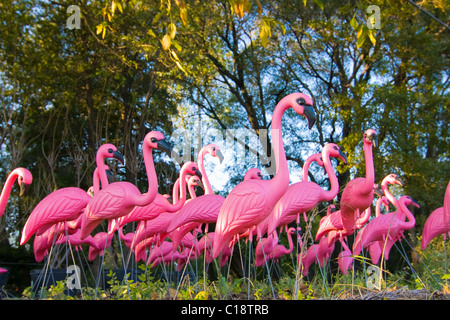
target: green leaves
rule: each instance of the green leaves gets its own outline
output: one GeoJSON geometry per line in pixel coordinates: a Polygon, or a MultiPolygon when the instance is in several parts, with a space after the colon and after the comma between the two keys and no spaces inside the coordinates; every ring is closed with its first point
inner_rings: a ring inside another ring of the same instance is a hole
{"type": "Polygon", "coordinates": [[[267,46],[269,42],[269,38],[271,37],[271,28],[276,26],[280,27],[283,35],[285,35],[286,31],[286,29],[284,25],[280,22],[274,19],[265,17],[261,19],[261,25],[259,34],[263,47],[267,46]]]}

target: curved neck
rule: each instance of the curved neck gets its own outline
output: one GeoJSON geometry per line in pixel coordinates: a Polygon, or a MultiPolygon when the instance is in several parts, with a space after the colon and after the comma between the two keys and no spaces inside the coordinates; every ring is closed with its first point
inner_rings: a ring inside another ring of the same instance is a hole
{"type": "Polygon", "coordinates": [[[0,216],[4,213],[10,194],[13,185],[18,176],[18,174],[14,169],[9,175],[3,187],[0,197],[0,216]]]}
{"type": "Polygon", "coordinates": [[[408,220],[407,222],[403,222],[401,226],[405,229],[410,229],[414,227],[416,222],[415,218],[403,201],[399,201],[399,205],[400,209],[406,216],[408,220]]]}
{"type": "Polygon", "coordinates": [[[198,161],[199,171],[201,172],[202,176],[202,182],[204,186],[205,193],[203,194],[213,194],[212,186],[211,185],[208,176],[207,178],[206,170],[204,166],[204,158],[206,154],[207,153],[208,153],[206,149],[202,148],[199,153],[197,163],[198,161]]]}
{"type": "Polygon", "coordinates": [[[308,157],[306,161],[304,163],[302,170],[302,181],[308,181],[308,177],[309,167],[310,166],[312,162],[316,160],[314,156],[315,155],[308,157]]]}
{"type": "Polygon", "coordinates": [[[195,192],[195,190],[194,185],[190,184],[188,184],[189,196],[190,194],[191,199],[195,199],[197,196],[195,192]]]}
{"type": "Polygon", "coordinates": [[[173,199],[173,204],[176,204],[179,200],[180,177],[179,179],[178,177],[173,187],[172,197],[173,199]]]}
{"type": "Polygon", "coordinates": [[[290,231],[288,234],[288,240],[289,248],[286,252],[286,254],[288,254],[292,252],[293,251],[293,247],[292,234],[290,231]]]}
{"type": "Polygon", "coordinates": [[[375,217],[379,217],[381,214],[381,208],[382,198],[381,197],[379,198],[378,199],[376,203],[375,210],[375,217]]]}
{"type": "Polygon", "coordinates": [[[155,198],[157,194],[158,190],[158,184],[154,164],[152,152],[153,148],[144,143],[143,150],[143,155],[146,171],[148,183],[148,189],[147,193],[141,194],[135,201],[135,206],[145,206],[151,203],[155,198]]]}
{"type": "MultiPolygon", "coordinates": [[[[93,182],[94,194],[96,194],[100,189],[100,178],[99,167],[97,167],[94,171],[93,178],[93,182]]],[[[103,187],[105,186],[104,184],[103,187]]],[[[106,176],[106,173],[105,174],[106,176]]]]}
{"type": "Polygon", "coordinates": [[[330,181],[330,191],[326,191],[322,194],[324,195],[322,199],[325,201],[329,201],[333,200],[336,196],[339,190],[339,186],[337,178],[332,165],[330,157],[329,152],[326,152],[323,156],[324,166],[330,181]]]}
{"type": "Polygon", "coordinates": [[[356,220],[355,225],[359,228],[360,228],[369,220],[371,213],[370,205],[364,212],[364,213],[361,217],[356,220]]]}
{"type": "Polygon", "coordinates": [[[399,207],[399,203],[397,199],[392,195],[388,189],[388,182],[386,182],[381,184],[381,188],[384,194],[389,201],[390,202],[397,208],[399,207]]]}
{"type": "MultiPolygon", "coordinates": [[[[97,168],[95,169],[94,174],[93,185],[95,185],[95,180],[96,178],[98,183],[98,179],[100,179],[101,187],[105,188],[109,183],[106,172],[105,165],[105,155],[101,154],[98,152],[96,156],[96,162],[97,168]],[[97,178],[96,176],[95,170],[96,171],[97,171],[97,178]]],[[[97,183],[98,190],[94,190],[94,192],[99,190],[101,188],[100,187],[97,183]]]]}
{"type": "Polygon", "coordinates": [[[179,210],[184,206],[186,198],[186,177],[187,173],[185,169],[182,168],[180,173],[179,182],[179,193],[180,197],[176,203],[171,204],[167,201],[165,205],[166,211],[169,212],[175,212],[179,210]]]}
{"type": "Polygon", "coordinates": [[[366,172],[366,176],[365,181],[361,189],[360,188],[360,193],[365,194],[367,194],[373,191],[374,179],[375,181],[374,167],[372,149],[372,145],[373,144],[364,142],[365,167],[366,172]]]}
{"type": "Polygon", "coordinates": [[[282,186],[287,188],[289,184],[289,175],[287,163],[284,146],[282,138],[281,122],[283,114],[289,107],[287,103],[282,100],[277,105],[273,113],[271,134],[274,153],[275,158],[276,172],[274,178],[270,180],[278,185],[280,188],[277,189],[280,194],[284,193],[285,189],[281,188],[282,186]]]}

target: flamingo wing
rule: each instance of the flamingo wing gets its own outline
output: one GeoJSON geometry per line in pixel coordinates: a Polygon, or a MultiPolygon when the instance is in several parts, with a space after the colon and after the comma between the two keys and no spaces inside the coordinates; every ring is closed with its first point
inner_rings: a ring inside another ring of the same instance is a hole
{"type": "Polygon", "coordinates": [[[444,208],[440,207],[433,211],[427,219],[424,226],[422,236],[422,250],[425,250],[431,240],[440,235],[443,234],[450,229],[445,223],[444,208]]]}
{"type": "Polygon", "coordinates": [[[208,223],[212,223],[216,221],[221,207],[225,200],[225,198],[221,196],[213,194],[205,195],[196,198],[187,203],[174,217],[167,231],[171,232],[179,227],[191,222],[208,223]]]}
{"type": "Polygon", "coordinates": [[[85,191],[79,188],[71,187],[67,187],[55,191],[48,195],[38,203],[38,205],[33,209],[23,228],[20,244],[22,245],[28,241],[33,234],[39,230],[40,235],[50,226],[58,222],[76,219],[87,205],[91,198],[85,191]]]}
{"type": "Polygon", "coordinates": [[[323,189],[313,182],[306,181],[296,183],[290,186],[286,192],[274,207],[272,214],[272,218],[269,222],[268,234],[272,233],[277,227],[291,221],[290,216],[296,216],[301,213],[307,212],[314,208],[320,200],[320,196],[323,189]]]}
{"type": "Polygon", "coordinates": [[[341,213],[340,211],[336,211],[328,216],[324,217],[320,224],[319,228],[316,235],[316,241],[320,240],[321,238],[331,231],[335,231],[342,230],[343,226],[341,217],[341,213]]]}
{"type": "MultiPolygon", "coordinates": [[[[266,218],[271,209],[267,204],[268,192],[262,186],[255,184],[246,184],[242,183],[235,187],[223,203],[217,219],[215,233],[215,240],[213,254],[214,259],[237,233],[238,234],[252,226],[257,224],[266,218]]],[[[249,183],[255,180],[248,180],[249,183]]]]}

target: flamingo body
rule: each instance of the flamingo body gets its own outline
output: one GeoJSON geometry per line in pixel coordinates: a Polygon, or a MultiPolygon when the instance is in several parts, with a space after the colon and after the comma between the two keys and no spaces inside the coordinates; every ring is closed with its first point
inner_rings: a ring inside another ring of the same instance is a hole
{"type": "Polygon", "coordinates": [[[77,219],[86,207],[91,199],[87,192],[79,188],[73,187],[67,187],[55,191],[48,195],[42,200],[38,204],[32,211],[23,228],[20,243],[22,245],[27,242],[34,233],[42,234],[47,229],[54,224],[58,222],[77,219]]]}

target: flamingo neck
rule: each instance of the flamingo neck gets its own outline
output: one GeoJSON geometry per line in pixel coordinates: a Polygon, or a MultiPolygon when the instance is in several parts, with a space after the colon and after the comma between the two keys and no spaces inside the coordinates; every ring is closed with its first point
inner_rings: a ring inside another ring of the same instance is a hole
{"type": "Polygon", "coordinates": [[[158,190],[158,185],[156,173],[154,165],[153,157],[152,152],[153,148],[144,143],[143,150],[143,155],[146,171],[148,183],[148,189],[147,193],[141,194],[135,201],[135,206],[145,206],[151,203],[155,198],[157,194],[158,190]]]}
{"type": "Polygon", "coordinates": [[[315,161],[314,157],[312,156],[311,156],[307,158],[307,159],[304,163],[302,170],[302,181],[308,181],[308,177],[309,167],[313,161],[315,161]]]}
{"type": "Polygon", "coordinates": [[[336,196],[339,190],[339,184],[332,165],[329,153],[328,152],[323,155],[324,166],[330,181],[330,190],[323,193],[323,197],[324,201],[329,201],[333,200],[336,196]]]}
{"type": "Polygon", "coordinates": [[[398,208],[399,206],[399,202],[392,194],[389,190],[388,187],[388,182],[386,182],[381,184],[381,188],[384,194],[389,201],[389,202],[393,204],[395,208],[398,208]]]}
{"type": "Polygon", "coordinates": [[[173,197],[172,195],[173,200],[173,204],[175,204],[179,201],[180,179],[181,178],[178,178],[175,183],[173,189],[173,197]]]}
{"type": "Polygon", "coordinates": [[[206,173],[206,170],[204,166],[204,158],[207,152],[207,150],[203,149],[199,151],[198,161],[197,159],[200,173],[201,171],[202,177],[202,182],[204,186],[205,190],[204,194],[213,194],[212,186],[211,185],[208,177],[206,173]]]}
{"type": "Polygon", "coordinates": [[[379,217],[381,214],[381,207],[382,199],[381,197],[377,200],[375,208],[375,217],[379,217]]]}
{"type": "Polygon", "coordinates": [[[399,201],[399,207],[402,213],[405,214],[408,221],[403,223],[402,226],[405,229],[410,229],[414,227],[416,222],[415,218],[411,212],[407,207],[404,202],[405,201],[399,201]]]}
{"type": "Polygon", "coordinates": [[[187,173],[186,169],[181,169],[179,180],[180,180],[179,185],[179,192],[180,196],[179,200],[175,203],[174,201],[174,204],[169,204],[171,203],[167,202],[166,207],[167,211],[171,212],[175,212],[179,210],[184,206],[186,199],[186,177],[187,173]]]}
{"type": "Polygon", "coordinates": [[[274,153],[275,158],[276,172],[275,177],[271,180],[278,185],[277,192],[281,196],[285,191],[289,185],[289,175],[285,150],[282,138],[282,132],[281,127],[282,117],[284,113],[290,106],[285,102],[281,101],[276,107],[273,113],[271,134],[274,153]]]}
{"type": "Polygon", "coordinates": [[[94,171],[93,178],[93,182],[94,194],[96,194],[100,189],[100,180],[99,167],[97,167],[94,171]]]}
{"type": "Polygon", "coordinates": [[[290,232],[288,232],[288,240],[289,248],[286,252],[286,254],[290,254],[293,250],[293,246],[292,233],[290,232]]]}
{"type": "Polygon", "coordinates": [[[194,185],[190,184],[188,184],[189,194],[192,199],[195,199],[197,196],[195,192],[195,190],[194,185]]]}
{"type": "Polygon", "coordinates": [[[97,167],[94,172],[94,180],[93,184],[94,184],[96,179],[95,175],[96,175],[95,171],[97,171],[97,184],[98,190],[94,189],[94,192],[99,191],[100,187],[98,184],[98,179],[100,179],[100,181],[102,188],[106,187],[109,183],[106,173],[105,164],[105,156],[99,153],[97,153],[96,158],[96,163],[97,167]]]}
{"type": "Polygon", "coordinates": [[[365,181],[360,191],[363,194],[368,194],[372,192],[375,178],[374,168],[373,157],[372,149],[372,145],[373,144],[364,142],[365,167],[366,172],[366,176],[365,181]]]}
{"type": "Polygon", "coordinates": [[[361,217],[357,219],[355,223],[358,228],[360,228],[365,224],[366,224],[370,217],[371,213],[370,205],[364,212],[364,213],[361,217]]]}
{"type": "Polygon", "coordinates": [[[14,169],[9,175],[3,187],[0,197],[0,216],[4,213],[10,194],[13,185],[18,176],[18,172],[14,169]]]}

